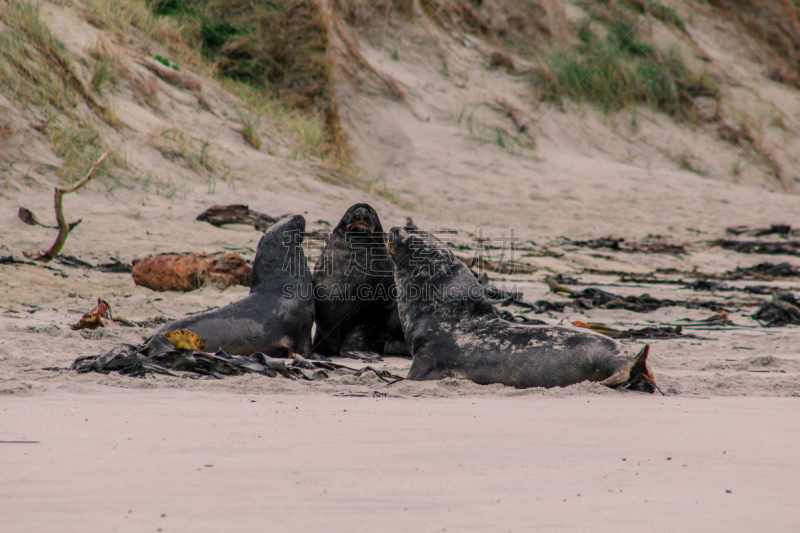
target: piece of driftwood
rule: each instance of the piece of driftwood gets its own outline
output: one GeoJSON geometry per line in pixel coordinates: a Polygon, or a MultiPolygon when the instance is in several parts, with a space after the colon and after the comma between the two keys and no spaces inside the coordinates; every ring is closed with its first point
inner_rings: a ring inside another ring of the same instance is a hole
{"type": "Polygon", "coordinates": [[[649,326],[644,328],[620,330],[613,328],[601,323],[588,323],[581,321],[573,321],[573,326],[586,328],[609,337],[619,339],[628,339],[632,338],[641,339],[669,339],[685,337],[694,337],[694,335],[683,333],[682,326],[661,326],[663,327],[649,326]]]}
{"type": "Polygon", "coordinates": [[[545,281],[549,287],[550,291],[554,293],[562,292],[569,294],[573,290],[563,285],[559,284],[558,278],[554,276],[546,276],[545,281]]]}
{"type": "Polygon", "coordinates": [[[252,269],[238,254],[215,254],[196,253],[192,254],[165,254],[133,259],[132,277],[136,284],[157,291],[181,291],[185,292],[197,289],[206,284],[213,284],[222,289],[235,285],[249,286],[252,269]]]}
{"type": "Polygon", "coordinates": [[[245,224],[254,226],[257,229],[263,231],[273,225],[278,219],[269,215],[250,210],[247,205],[235,204],[230,205],[216,205],[209,208],[195,218],[200,221],[205,221],[211,224],[219,227],[228,224],[245,224]]]}
{"type": "MultiPolygon", "coordinates": [[[[58,229],[58,226],[52,226],[41,223],[36,216],[32,211],[26,208],[21,206],[18,211],[18,217],[25,223],[32,226],[38,226],[50,229],[58,229]]],[[[69,228],[69,231],[71,231],[82,222],[82,218],[76,221],[68,224],[69,228]]]]}
{"type": "Polygon", "coordinates": [[[63,195],[76,191],[88,183],[107,156],[109,152],[105,151],[100,157],[92,166],[85,177],[75,184],[69,187],[56,187],[54,201],[56,218],[58,226],[58,234],[54,243],[48,250],[25,252],[25,255],[37,261],[48,262],[52,260],[59,254],[65,243],[71,229],[70,225],[66,221],[63,214],[63,195]]]}

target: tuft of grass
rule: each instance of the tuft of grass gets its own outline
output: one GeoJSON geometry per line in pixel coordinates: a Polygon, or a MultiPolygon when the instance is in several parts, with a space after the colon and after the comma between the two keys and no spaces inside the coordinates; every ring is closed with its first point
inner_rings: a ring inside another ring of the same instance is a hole
{"type": "Polygon", "coordinates": [[[100,117],[105,123],[114,128],[118,128],[120,126],[120,122],[119,118],[116,104],[112,101],[107,103],[100,113],[100,117]]]}
{"type": "Polygon", "coordinates": [[[114,64],[110,61],[103,59],[95,61],[95,62],[92,68],[91,75],[91,84],[93,88],[99,92],[110,82],[113,82],[117,80],[117,71],[114,64]]]}
{"type": "Polygon", "coordinates": [[[152,75],[148,75],[144,78],[136,76],[131,78],[131,84],[135,98],[139,102],[153,108],[158,108],[158,96],[159,92],[158,79],[152,75]]]}
{"type": "Polygon", "coordinates": [[[626,2],[631,8],[640,13],[650,15],[667,25],[684,32],[686,31],[686,22],[676,13],[674,9],[657,0],[626,0],[626,2]]]}
{"type": "MultiPolygon", "coordinates": [[[[330,86],[331,67],[327,57],[327,31],[318,2],[311,0],[196,0],[86,0],[88,22],[121,38],[129,34],[132,26],[144,37],[164,46],[170,57],[160,56],[172,66],[194,70],[205,76],[218,79],[224,88],[242,100],[251,110],[271,123],[270,130],[279,144],[288,143],[293,156],[320,158],[333,165],[348,165],[349,159],[330,86]]],[[[155,108],[158,89],[156,83],[134,82],[134,91],[138,100],[155,108]]]]}
{"type": "MultiPolygon", "coordinates": [[[[81,121],[72,119],[65,115],[59,115],[51,118],[47,123],[44,130],[52,144],[54,152],[63,159],[63,165],[56,171],[65,184],[71,184],[82,178],[89,170],[94,162],[107,150],[101,139],[100,134],[94,127],[81,121]]],[[[106,182],[114,177],[111,171],[112,165],[102,165],[97,171],[97,178],[104,178],[106,182]]],[[[112,153],[110,157],[112,163],[117,166],[123,164],[118,156],[112,153]]]]}
{"type": "Polygon", "coordinates": [[[399,196],[388,188],[385,177],[381,176],[378,176],[371,179],[365,179],[361,185],[368,192],[384,199],[398,206],[407,211],[417,211],[419,206],[415,203],[405,199],[399,196]]]}
{"type": "Polygon", "coordinates": [[[256,150],[260,149],[262,143],[259,132],[261,124],[261,117],[258,115],[251,115],[243,113],[239,116],[242,123],[242,136],[245,141],[256,150]]]}
{"type": "Polygon", "coordinates": [[[707,176],[707,172],[703,169],[695,162],[696,158],[692,154],[688,152],[681,152],[675,159],[678,164],[680,169],[695,173],[701,176],[707,176]]]}
{"type": "Polygon", "coordinates": [[[166,178],[160,175],[150,174],[145,180],[142,185],[142,190],[144,194],[148,194],[152,188],[156,195],[168,199],[172,199],[177,196],[180,198],[185,199],[190,191],[188,184],[184,183],[180,184],[175,183],[171,176],[166,178]]]}
{"type": "Polygon", "coordinates": [[[154,137],[155,146],[166,158],[174,161],[178,158],[183,159],[186,165],[195,172],[199,174],[209,175],[220,166],[220,162],[213,153],[213,146],[207,141],[194,137],[181,128],[174,127],[163,131],[154,137]]]}
{"type": "MultiPolygon", "coordinates": [[[[282,141],[287,142],[291,150],[291,156],[295,158],[309,158],[330,159],[334,151],[332,144],[330,129],[323,115],[286,107],[279,99],[266,97],[263,91],[243,81],[227,79],[223,79],[222,84],[224,88],[245,103],[252,113],[270,121],[278,126],[277,130],[282,135],[272,138],[278,145],[282,141]]],[[[347,160],[343,159],[346,165],[347,160]]]]}
{"type": "Polygon", "coordinates": [[[595,34],[590,25],[592,20],[587,20],[578,27],[579,47],[544,55],[536,82],[543,100],[562,105],[565,98],[594,103],[609,113],[638,104],[645,104],[668,114],[679,121],[696,121],[696,110],[692,98],[699,96],[718,96],[718,90],[706,76],[694,74],[686,65],[679,53],[674,48],[665,52],[642,40],[634,20],[617,13],[604,20],[608,27],[608,33],[604,39],[595,34]]]}
{"type": "Polygon", "coordinates": [[[90,82],[93,88],[98,92],[102,92],[103,88],[110,84],[115,86],[121,79],[129,76],[129,71],[116,54],[110,52],[104,41],[100,39],[93,47],[88,50],[88,54],[91,59],[89,66],[90,76],[90,82]]]}

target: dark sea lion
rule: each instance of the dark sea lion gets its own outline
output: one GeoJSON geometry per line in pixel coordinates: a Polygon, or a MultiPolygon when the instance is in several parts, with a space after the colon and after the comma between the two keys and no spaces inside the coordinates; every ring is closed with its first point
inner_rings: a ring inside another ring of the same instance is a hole
{"type": "Polygon", "coordinates": [[[183,318],[165,325],[159,329],[156,335],[170,331],[186,329],[200,336],[205,341],[205,351],[212,352],[222,350],[233,355],[247,355],[258,352],[270,355],[284,355],[288,352],[306,354],[311,348],[311,330],[314,319],[311,277],[301,245],[305,228],[305,218],[299,215],[294,215],[271,226],[260,239],[253,264],[250,291],[248,296],[223,308],[183,318]]]}
{"type": "Polygon", "coordinates": [[[385,236],[378,215],[370,205],[361,203],[351,206],[334,229],[315,267],[313,277],[314,286],[316,330],[313,345],[314,352],[330,356],[341,355],[347,352],[367,351],[382,354],[399,351],[406,352],[396,304],[393,298],[394,276],[385,243],[385,236]]]}
{"type": "Polygon", "coordinates": [[[469,379],[480,384],[502,383],[520,388],[566,386],[587,380],[600,382],[609,386],[654,392],[655,380],[646,363],[649,346],[645,346],[638,354],[618,342],[599,334],[568,327],[514,324],[500,318],[469,269],[455,257],[443,243],[429,233],[411,228],[393,228],[388,235],[388,248],[394,269],[399,313],[407,344],[413,355],[413,362],[408,374],[408,380],[428,380],[456,377],[469,379]]]}

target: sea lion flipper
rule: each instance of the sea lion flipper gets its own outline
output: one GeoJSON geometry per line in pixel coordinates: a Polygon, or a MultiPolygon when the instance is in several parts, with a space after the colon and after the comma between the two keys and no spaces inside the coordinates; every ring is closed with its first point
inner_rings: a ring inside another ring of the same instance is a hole
{"type": "Polygon", "coordinates": [[[612,388],[619,388],[654,393],[657,388],[654,375],[647,364],[647,359],[651,345],[646,344],[634,358],[630,363],[601,383],[612,388]]]}

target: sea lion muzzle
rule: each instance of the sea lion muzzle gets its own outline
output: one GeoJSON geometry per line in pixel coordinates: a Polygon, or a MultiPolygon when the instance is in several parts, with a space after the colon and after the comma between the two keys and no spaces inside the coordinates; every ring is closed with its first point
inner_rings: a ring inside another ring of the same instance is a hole
{"type": "Polygon", "coordinates": [[[362,219],[351,223],[346,226],[347,230],[353,230],[360,229],[368,233],[373,233],[374,229],[372,224],[366,220],[362,218],[362,219]]]}

